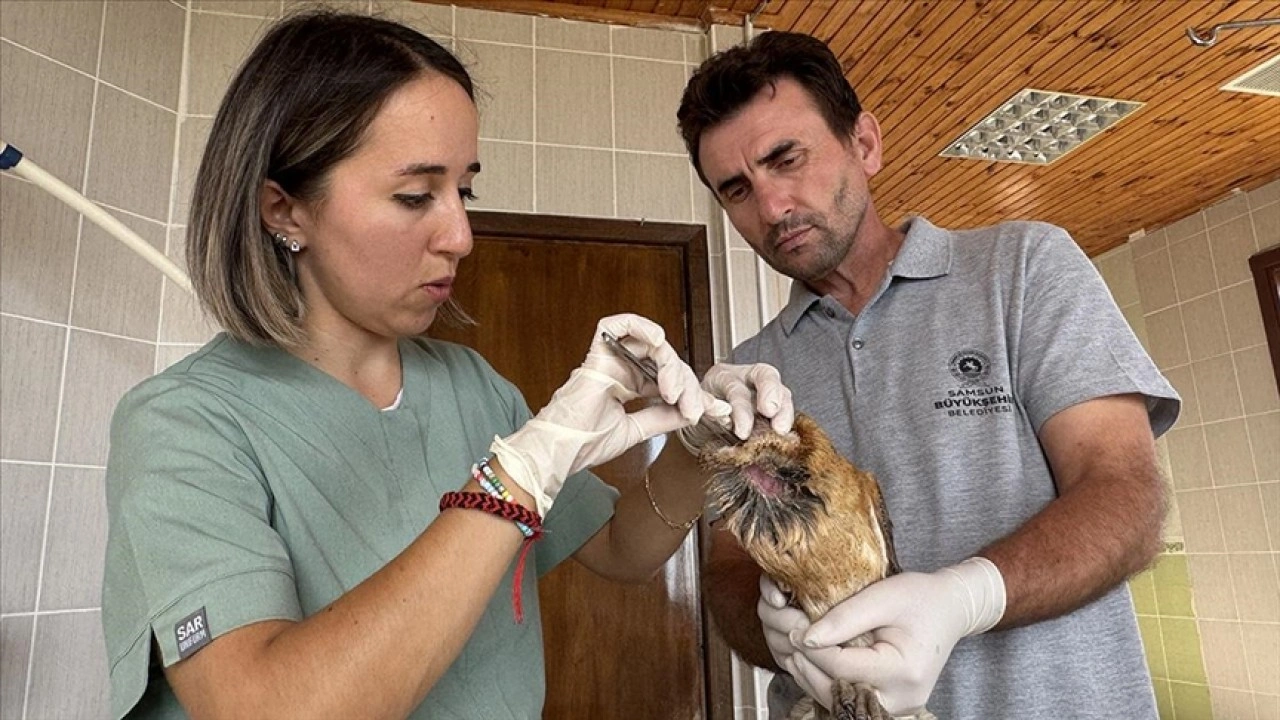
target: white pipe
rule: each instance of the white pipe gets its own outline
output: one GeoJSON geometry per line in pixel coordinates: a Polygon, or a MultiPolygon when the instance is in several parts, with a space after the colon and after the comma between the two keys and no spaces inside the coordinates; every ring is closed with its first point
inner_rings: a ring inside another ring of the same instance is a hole
{"type": "MultiPolygon", "coordinates": [[[[103,209],[37,165],[28,158],[20,155],[18,160],[7,170],[28,180],[64,202],[103,229],[162,272],[171,280],[189,293],[193,292],[190,281],[184,272],[163,253],[155,248],[103,209]]],[[[12,155],[17,149],[0,140],[0,154],[12,155]]]]}

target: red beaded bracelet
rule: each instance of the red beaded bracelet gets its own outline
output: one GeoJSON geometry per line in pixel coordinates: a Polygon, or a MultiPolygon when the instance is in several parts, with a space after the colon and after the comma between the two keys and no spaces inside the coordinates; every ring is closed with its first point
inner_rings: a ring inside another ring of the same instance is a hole
{"type": "Polygon", "coordinates": [[[523,506],[486,493],[454,491],[445,493],[441,498],[439,506],[440,512],[449,509],[470,509],[479,510],[511,521],[517,524],[523,533],[525,527],[532,531],[525,536],[513,576],[513,610],[517,623],[523,623],[523,610],[521,593],[524,565],[531,543],[542,536],[542,518],[535,512],[523,506]]]}

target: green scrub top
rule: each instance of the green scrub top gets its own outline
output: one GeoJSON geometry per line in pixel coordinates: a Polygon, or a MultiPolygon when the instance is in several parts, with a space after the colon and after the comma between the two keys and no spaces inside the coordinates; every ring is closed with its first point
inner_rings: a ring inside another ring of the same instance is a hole
{"type": "MultiPolygon", "coordinates": [[[[160,669],[193,654],[217,636],[251,623],[272,619],[302,620],[353,588],[404,550],[437,515],[440,496],[465,484],[470,466],[486,453],[492,437],[510,434],[532,416],[518,390],[468,347],[428,339],[402,340],[403,395],[395,409],[380,411],[354,390],[280,349],[249,346],[223,334],[172,367],[134,388],[120,402],[113,418],[107,476],[109,523],[102,614],[109,661],[112,717],[184,717],[160,669]]],[[[544,672],[536,579],[575,551],[611,518],[616,491],[585,471],[569,478],[545,522],[545,537],[534,545],[522,585],[525,623],[516,624],[512,606],[512,563],[465,648],[411,718],[539,718],[544,698],[544,672]]]]}

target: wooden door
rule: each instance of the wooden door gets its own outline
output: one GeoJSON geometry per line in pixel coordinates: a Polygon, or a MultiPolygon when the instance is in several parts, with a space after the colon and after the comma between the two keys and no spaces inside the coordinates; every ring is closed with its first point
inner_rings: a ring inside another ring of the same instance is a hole
{"type": "MultiPolygon", "coordinates": [[[[431,335],[472,346],[521,389],[535,413],[584,358],[599,317],[624,311],[639,313],[662,324],[671,343],[701,374],[711,363],[705,234],[701,226],[483,213],[472,213],[476,249],[460,266],[454,296],[478,324],[467,328],[432,327],[431,335]]],[[[669,719],[730,717],[728,654],[716,637],[708,653],[699,589],[699,534],[695,531],[652,582],[626,586],[601,579],[570,559],[540,581],[547,674],[546,719],[610,718],[669,719]]],[[[652,448],[642,446],[595,470],[607,482],[623,490],[641,482],[652,448]]]]}

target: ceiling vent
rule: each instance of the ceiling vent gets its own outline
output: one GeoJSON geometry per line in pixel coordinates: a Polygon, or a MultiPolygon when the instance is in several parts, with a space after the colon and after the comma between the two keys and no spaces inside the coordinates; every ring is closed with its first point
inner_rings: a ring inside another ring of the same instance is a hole
{"type": "Polygon", "coordinates": [[[940,156],[1029,164],[1049,164],[1140,107],[1143,103],[1030,89],[1024,89],[976,124],[941,152],[940,156]]]}
{"type": "Polygon", "coordinates": [[[1280,96],[1280,55],[1267,60],[1223,86],[1221,90],[1250,93],[1271,96],[1280,96]]]}

